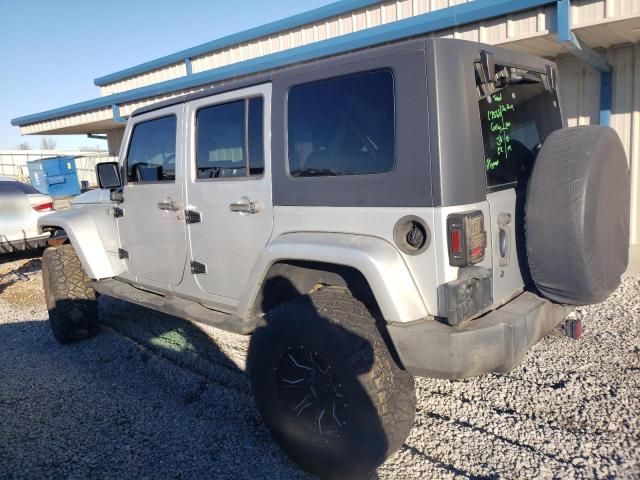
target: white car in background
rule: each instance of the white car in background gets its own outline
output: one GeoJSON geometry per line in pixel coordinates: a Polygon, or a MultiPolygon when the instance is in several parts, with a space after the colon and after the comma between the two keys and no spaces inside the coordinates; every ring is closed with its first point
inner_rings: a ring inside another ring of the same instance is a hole
{"type": "Polygon", "coordinates": [[[51,196],[42,194],[33,187],[9,177],[0,176],[0,254],[21,250],[46,246],[50,233],[39,234],[37,226],[37,219],[53,210],[53,201],[51,196]]]}

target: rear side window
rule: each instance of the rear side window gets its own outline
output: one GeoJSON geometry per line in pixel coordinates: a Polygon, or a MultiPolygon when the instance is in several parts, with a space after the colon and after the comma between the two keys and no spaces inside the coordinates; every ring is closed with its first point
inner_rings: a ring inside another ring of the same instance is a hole
{"type": "Polygon", "coordinates": [[[478,77],[479,105],[484,147],[484,158],[487,186],[490,191],[526,184],[541,146],[549,134],[562,127],[561,115],[556,93],[545,88],[543,74],[510,67],[496,65],[496,89],[490,94],[484,93],[478,77]]]}
{"type": "Polygon", "coordinates": [[[0,195],[9,195],[17,193],[32,194],[39,194],[40,192],[31,186],[18,181],[0,181],[0,195]]]}
{"type": "Polygon", "coordinates": [[[177,122],[176,116],[172,115],[136,124],[133,131],[127,157],[127,178],[129,182],[146,182],[175,181],[176,126],[177,122]]]}
{"type": "Polygon", "coordinates": [[[392,170],[394,165],[395,123],[394,82],[392,72],[385,70],[341,77],[292,87],[288,95],[288,162],[290,175],[296,177],[358,175],[382,173],[392,170]]]}
{"type": "Polygon", "coordinates": [[[254,98],[203,108],[196,113],[196,161],[197,179],[203,179],[256,176],[262,175],[264,168],[263,125],[263,97],[254,98]]]}

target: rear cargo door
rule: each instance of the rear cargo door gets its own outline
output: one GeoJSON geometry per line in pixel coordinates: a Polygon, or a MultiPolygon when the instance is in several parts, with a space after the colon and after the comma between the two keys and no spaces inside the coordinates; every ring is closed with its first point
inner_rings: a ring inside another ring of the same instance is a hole
{"type": "Polygon", "coordinates": [[[524,234],[524,220],[527,183],[538,152],[547,136],[553,131],[563,126],[556,92],[547,85],[545,74],[496,64],[496,81],[490,88],[484,87],[478,78],[479,107],[484,147],[484,158],[487,186],[487,199],[490,206],[490,219],[488,231],[491,237],[493,256],[493,298],[496,303],[506,302],[526,286],[529,277],[524,234]]]}

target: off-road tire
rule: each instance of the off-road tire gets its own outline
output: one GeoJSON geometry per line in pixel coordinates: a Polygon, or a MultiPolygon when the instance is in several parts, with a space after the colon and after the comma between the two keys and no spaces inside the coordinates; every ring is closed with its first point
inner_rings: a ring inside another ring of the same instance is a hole
{"type": "Polygon", "coordinates": [[[272,435],[287,454],[304,469],[323,478],[364,478],[376,469],[387,457],[400,448],[412,428],[415,414],[414,379],[409,373],[399,368],[389,351],[374,317],[364,304],[352,296],[348,289],[339,287],[327,287],[310,294],[304,295],[277,307],[266,315],[264,324],[253,333],[248,356],[248,370],[256,405],[272,435]],[[292,348],[301,352],[303,348],[326,360],[332,371],[346,404],[340,414],[344,416],[344,425],[337,431],[339,436],[324,441],[317,431],[310,434],[285,406],[279,391],[277,374],[280,362],[287,361],[286,352],[292,348]]]}
{"type": "Polygon", "coordinates": [[[67,244],[59,246],[50,247],[45,250],[42,257],[42,270],[45,296],[51,328],[54,336],[59,343],[64,344],[81,340],[95,336],[99,330],[98,313],[98,308],[95,291],[91,285],[91,280],[86,274],[83,267],[78,258],[72,245],[67,244]]]}

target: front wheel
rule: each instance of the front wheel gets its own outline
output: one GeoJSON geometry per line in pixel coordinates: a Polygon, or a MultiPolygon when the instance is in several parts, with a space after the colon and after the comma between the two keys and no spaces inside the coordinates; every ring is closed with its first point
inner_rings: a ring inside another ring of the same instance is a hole
{"type": "Polygon", "coordinates": [[[95,336],[99,329],[98,312],[98,307],[96,299],[96,293],[91,284],[91,279],[87,276],[81,263],[72,245],[66,244],[59,246],[46,248],[42,257],[42,267],[44,290],[51,328],[54,336],[58,342],[63,344],[81,340],[95,336]]]}
{"type": "Polygon", "coordinates": [[[257,407],[274,438],[291,458],[306,470],[324,478],[363,478],[374,470],[403,443],[412,427],[415,413],[415,397],[413,377],[396,365],[369,310],[346,289],[338,287],[328,287],[308,295],[301,296],[269,312],[264,325],[253,334],[248,355],[248,370],[257,407]]]}

